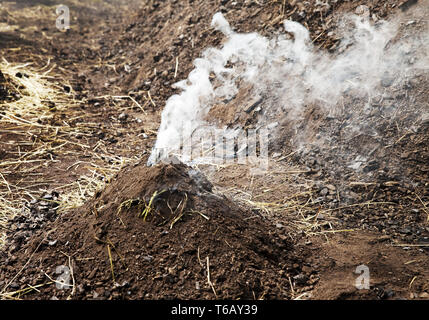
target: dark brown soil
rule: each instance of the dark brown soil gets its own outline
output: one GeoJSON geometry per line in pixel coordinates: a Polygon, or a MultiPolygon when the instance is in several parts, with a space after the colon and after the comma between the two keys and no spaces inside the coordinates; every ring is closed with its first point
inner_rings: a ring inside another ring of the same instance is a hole
{"type": "MultiPolygon", "coordinates": [[[[390,18],[399,12],[424,11],[425,1],[385,0],[361,1],[328,1],[329,5],[317,5],[310,1],[128,1],[106,1],[97,5],[66,0],[75,19],[69,32],[56,31],[54,15],[33,14],[28,17],[1,12],[0,22],[19,27],[13,31],[0,31],[0,55],[9,61],[44,68],[49,60],[57,78],[52,80],[60,91],[71,91],[73,102],[49,118],[40,120],[47,128],[21,127],[0,121],[1,192],[10,192],[11,200],[20,200],[29,210],[10,221],[7,244],[0,252],[0,293],[23,291],[20,297],[28,299],[162,299],[176,298],[285,299],[310,296],[315,299],[427,299],[429,295],[428,224],[429,178],[428,121],[417,129],[404,132],[401,127],[410,127],[415,119],[405,118],[396,124],[374,117],[372,124],[382,135],[381,141],[364,134],[350,139],[340,135],[343,119],[328,119],[314,106],[309,106],[302,127],[310,132],[309,141],[320,131],[335,138],[323,148],[310,148],[306,153],[296,153],[291,143],[295,130],[289,123],[283,123],[284,132],[274,147],[280,154],[275,168],[265,176],[256,178],[243,167],[201,168],[210,181],[184,165],[160,165],[150,168],[144,165],[155,140],[161,112],[167,99],[177,91],[171,87],[174,82],[185,79],[193,67],[192,62],[209,46],[220,46],[223,36],[209,26],[214,13],[221,11],[237,32],[260,32],[264,37],[283,33],[282,21],[287,18],[303,23],[308,29],[316,47],[334,53],[340,41],[335,34],[337,16],[355,11],[359,5],[367,5],[375,20],[390,18]],[[104,189],[80,208],[68,211],[55,219],[63,194],[51,191],[77,181],[94,166],[113,162],[120,156],[138,158],[136,165],[129,165],[117,174],[104,189]],[[55,149],[59,139],[67,139],[68,143],[62,150],[43,155],[46,165],[23,164],[10,166],[3,165],[20,155],[46,145],[55,149]],[[371,289],[358,291],[354,286],[356,265],[367,264],[371,272],[371,289]],[[56,272],[59,266],[72,267],[73,289],[58,290],[52,281],[62,274],[56,272]],[[362,172],[357,174],[346,167],[355,151],[368,153],[375,150],[362,172]],[[283,204],[291,202],[291,208],[266,211],[241,199],[242,194],[249,194],[253,202],[283,204]],[[83,134],[66,136],[51,127],[65,123],[83,134]],[[144,112],[133,103],[113,99],[115,95],[129,95],[143,107],[144,112]],[[145,219],[141,215],[151,200],[153,209],[145,219]],[[309,231],[299,223],[312,223],[309,231]]],[[[399,106],[420,105],[427,109],[428,77],[422,77],[392,97],[399,106]]],[[[209,118],[216,123],[249,125],[255,122],[251,112],[238,120],[230,105],[218,105],[210,111],[209,118]]],[[[0,104],[13,98],[13,84],[0,72],[0,104]]],[[[24,8],[38,9],[34,1],[20,1],[9,8],[11,13],[18,13],[24,8]]],[[[236,100],[238,109],[254,103],[243,89],[236,100]]]]}
{"type": "Polygon", "coordinates": [[[9,102],[15,101],[19,99],[19,96],[16,90],[16,88],[11,80],[0,71],[0,104],[4,103],[9,102]]]}
{"type": "MultiPolygon", "coordinates": [[[[289,277],[300,273],[292,267],[297,260],[290,239],[260,217],[238,206],[225,197],[212,193],[210,184],[200,173],[182,164],[147,167],[144,163],[124,169],[106,189],[82,207],[63,215],[46,229],[50,232],[43,231],[28,244],[18,248],[18,258],[1,260],[2,278],[9,279],[28,262],[21,255],[32,257],[24,269],[14,281],[20,283],[23,279],[34,278],[30,283],[34,285],[49,281],[45,273],[53,279],[57,278],[55,271],[58,266],[69,265],[68,256],[72,267],[74,279],[78,284],[74,298],[81,299],[98,297],[102,299],[119,298],[153,298],[253,299],[257,298],[276,299],[290,299],[289,277]],[[146,218],[141,216],[146,204],[152,208],[146,218]],[[112,259],[112,269],[110,265],[108,249],[112,259]],[[212,288],[208,282],[208,274],[212,282],[212,288]],[[152,197],[156,191],[160,195],[152,197]]],[[[60,291],[48,286],[34,297],[38,299],[63,298],[70,294],[69,290],[60,291]]]]}

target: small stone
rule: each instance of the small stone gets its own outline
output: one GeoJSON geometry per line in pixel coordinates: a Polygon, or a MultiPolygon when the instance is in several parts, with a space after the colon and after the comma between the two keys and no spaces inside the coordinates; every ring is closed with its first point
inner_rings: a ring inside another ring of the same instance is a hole
{"type": "Polygon", "coordinates": [[[367,166],[364,167],[363,172],[366,173],[379,169],[380,166],[378,162],[376,161],[370,161],[367,166]]]}
{"type": "Polygon", "coordinates": [[[409,158],[410,154],[410,152],[402,152],[400,156],[402,159],[406,159],[409,158]]]}
{"type": "Polygon", "coordinates": [[[302,269],[302,271],[306,274],[311,274],[312,272],[312,271],[311,267],[307,266],[303,266],[302,269]]]}
{"type": "Polygon", "coordinates": [[[332,191],[336,191],[336,187],[334,186],[335,185],[330,184],[326,185],[327,188],[332,191]]]}
{"type": "Polygon", "coordinates": [[[176,275],[177,273],[176,269],[174,268],[176,267],[171,267],[169,268],[168,269],[168,273],[171,275],[176,275]]]}
{"type": "Polygon", "coordinates": [[[406,1],[405,1],[398,6],[403,12],[407,11],[410,7],[414,6],[418,1],[419,0],[408,0],[406,1]]]}
{"type": "Polygon", "coordinates": [[[410,228],[403,228],[399,230],[400,233],[405,234],[412,234],[412,232],[410,228]]]}
{"type": "Polygon", "coordinates": [[[328,188],[324,187],[326,188],[324,188],[320,191],[320,195],[322,196],[326,196],[327,195],[329,191],[328,188]]]}
{"type": "Polygon", "coordinates": [[[154,258],[154,257],[150,255],[145,255],[147,256],[143,256],[142,259],[147,262],[151,262],[154,258]]]}
{"type": "Polygon", "coordinates": [[[118,120],[122,122],[124,122],[128,119],[128,115],[126,113],[122,113],[118,116],[118,120]]]}
{"type": "Polygon", "coordinates": [[[296,284],[300,285],[301,284],[305,284],[308,280],[308,276],[304,275],[306,274],[300,273],[302,274],[299,274],[293,277],[293,280],[294,278],[296,284]]]}
{"type": "Polygon", "coordinates": [[[12,282],[9,286],[10,288],[15,289],[19,289],[19,287],[20,287],[18,283],[14,282],[12,282]]]}
{"type": "Polygon", "coordinates": [[[393,290],[389,289],[387,289],[384,293],[384,297],[387,298],[392,298],[395,294],[395,292],[393,290]]]}

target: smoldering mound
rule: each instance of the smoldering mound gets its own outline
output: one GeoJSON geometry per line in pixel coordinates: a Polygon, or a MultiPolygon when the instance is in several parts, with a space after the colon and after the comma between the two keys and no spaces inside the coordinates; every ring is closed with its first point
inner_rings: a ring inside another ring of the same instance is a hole
{"type": "MultiPolygon", "coordinates": [[[[104,190],[96,195],[82,207],[62,215],[29,243],[10,253],[19,258],[4,257],[1,262],[6,284],[10,282],[31,254],[35,253],[25,269],[14,281],[14,286],[25,287],[30,275],[35,286],[49,282],[48,278],[57,279],[56,268],[63,265],[71,268],[76,299],[109,298],[120,298],[124,299],[145,298],[159,299],[170,298],[224,298],[228,299],[289,298],[289,280],[286,273],[292,276],[298,272],[294,250],[289,237],[262,219],[259,215],[240,207],[225,197],[214,193],[210,183],[199,173],[183,164],[159,164],[150,168],[142,163],[125,167],[104,190]]],[[[71,291],[56,289],[54,284],[38,286],[37,298],[66,297],[71,291]]]]}

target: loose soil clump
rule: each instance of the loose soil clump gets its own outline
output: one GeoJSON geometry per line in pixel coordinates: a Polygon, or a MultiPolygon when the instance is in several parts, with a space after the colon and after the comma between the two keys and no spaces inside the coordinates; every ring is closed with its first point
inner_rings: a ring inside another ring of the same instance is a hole
{"type": "Polygon", "coordinates": [[[6,103],[7,102],[11,102],[19,99],[19,96],[14,88],[10,79],[0,70],[0,104],[6,103]]]}

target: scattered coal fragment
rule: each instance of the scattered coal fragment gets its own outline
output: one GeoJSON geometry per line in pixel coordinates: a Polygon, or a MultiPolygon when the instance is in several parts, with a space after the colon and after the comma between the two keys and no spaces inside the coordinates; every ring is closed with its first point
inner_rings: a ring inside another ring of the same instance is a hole
{"type": "Polygon", "coordinates": [[[407,0],[405,1],[399,5],[399,7],[403,12],[406,11],[419,2],[417,1],[419,0],[407,0]]]}
{"type": "Polygon", "coordinates": [[[13,248],[9,251],[12,253],[21,249],[21,247],[30,241],[35,234],[41,230],[50,222],[54,221],[57,217],[57,211],[60,205],[59,198],[59,193],[55,191],[45,194],[41,197],[25,203],[21,214],[17,215],[12,219],[8,221],[6,234],[9,248],[13,248]]]}

